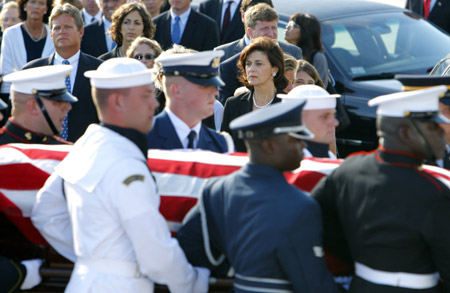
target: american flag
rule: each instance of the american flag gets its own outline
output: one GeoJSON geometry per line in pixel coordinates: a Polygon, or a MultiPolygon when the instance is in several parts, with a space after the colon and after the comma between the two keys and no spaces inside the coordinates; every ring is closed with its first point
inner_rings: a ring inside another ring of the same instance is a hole
{"type": "MultiPolygon", "coordinates": [[[[161,199],[160,210],[173,232],[177,231],[186,213],[196,204],[202,185],[208,178],[230,174],[240,168],[249,161],[246,154],[238,153],[227,155],[204,151],[181,151],[149,150],[148,155],[148,164],[156,180],[161,199]]],[[[47,244],[32,224],[30,218],[37,191],[41,188],[56,166],[66,155],[71,149],[71,145],[56,145],[8,144],[0,147],[0,209],[17,228],[32,242],[36,244],[47,244]]],[[[340,160],[310,159],[303,160],[300,168],[292,172],[286,172],[286,179],[308,194],[322,177],[329,174],[339,165],[340,160]]]]}
{"type": "MultiPolygon", "coordinates": [[[[207,151],[179,151],[149,150],[148,155],[148,164],[155,178],[161,198],[160,210],[167,221],[172,232],[177,232],[185,215],[196,203],[205,180],[212,177],[227,175],[239,169],[248,162],[247,154],[237,153],[229,155],[220,154],[207,151]]],[[[31,223],[30,216],[37,192],[41,188],[56,166],[66,155],[71,149],[71,145],[59,145],[55,146],[23,144],[8,144],[0,147],[0,211],[34,244],[49,245],[31,223]]],[[[301,163],[301,167],[291,172],[286,172],[285,175],[289,183],[293,184],[306,193],[309,194],[322,177],[329,175],[342,161],[340,160],[311,158],[305,158],[301,163]]],[[[423,166],[425,170],[433,175],[450,187],[450,172],[441,168],[430,166],[423,166]]]]}

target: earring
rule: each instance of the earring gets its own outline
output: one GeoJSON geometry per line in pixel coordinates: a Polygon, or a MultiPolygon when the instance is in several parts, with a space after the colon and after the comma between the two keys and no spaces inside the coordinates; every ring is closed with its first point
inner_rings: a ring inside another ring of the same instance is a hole
{"type": "Polygon", "coordinates": [[[272,76],[275,77],[277,73],[273,73],[272,76]]]}
{"type": "Polygon", "coordinates": [[[27,11],[26,7],[22,10],[27,11]]]}

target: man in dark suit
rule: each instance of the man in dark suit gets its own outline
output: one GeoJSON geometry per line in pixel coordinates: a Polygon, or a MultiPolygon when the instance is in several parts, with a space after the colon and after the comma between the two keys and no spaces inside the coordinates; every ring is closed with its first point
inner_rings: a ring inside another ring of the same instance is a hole
{"type": "Polygon", "coordinates": [[[231,138],[228,134],[218,133],[202,124],[202,120],[212,115],[218,85],[223,84],[218,75],[219,58],[222,52],[209,51],[194,53],[183,53],[177,52],[178,48],[185,49],[179,46],[165,52],[156,59],[162,73],[160,80],[167,101],[165,110],[155,117],[152,130],[148,136],[149,149],[200,149],[223,153],[233,152],[234,148],[231,138]]]}
{"type": "Polygon", "coordinates": [[[102,18],[98,21],[95,21],[85,26],[83,38],[81,44],[81,51],[87,54],[97,57],[113,49],[116,44],[112,40],[107,32],[111,26],[111,18],[114,11],[120,6],[126,2],[126,0],[100,0],[98,1],[100,9],[103,14],[102,18]]]}
{"type": "Polygon", "coordinates": [[[439,0],[435,1],[429,0],[407,0],[406,4],[406,8],[411,10],[427,19],[445,31],[450,34],[450,0],[439,0]],[[427,7],[425,6],[430,5],[427,7]]]}
{"type": "MultiPolygon", "coordinates": [[[[222,57],[223,62],[221,63],[219,71],[222,80],[224,81],[225,85],[219,87],[219,100],[224,104],[227,98],[234,95],[234,91],[241,85],[237,78],[238,74],[237,63],[242,49],[250,43],[252,39],[259,37],[264,36],[277,40],[277,33],[278,15],[275,10],[269,5],[265,3],[259,3],[247,9],[245,13],[245,17],[246,35],[241,39],[231,43],[217,47],[215,50],[221,50],[225,52],[225,56],[231,56],[226,59],[222,57]]],[[[297,59],[302,59],[302,51],[299,47],[289,44],[281,42],[278,42],[283,52],[291,55],[297,59]]]]}
{"type": "Polygon", "coordinates": [[[192,9],[190,5],[190,0],[168,0],[171,5],[171,9],[152,19],[156,26],[156,30],[154,38],[161,46],[165,50],[169,49],[174,44],[179,44],[185,47],[199,51],[211,50],[215,47],[219,45],[219,33],[217,23],[211,18],[192,9]]]}
{"type": "Polygon", "coordinates": [[[68,122],[67,126],[68,133],[67,140],[74,142],[83,134],[89,124],[98,122],[97,113],[95,109],[91,95],[91,88],[89,80],[84,76],[84,72],[90,70],[95,70],[100,65],[102,61],[80,51],[80,43],[84,31],[82,17],[80,11],[72,5],[68,4],[58,5],[52,10],[50,20],[51,36],[53,40],[55,49],[55,53],[48,57],[34,60],[25,65],[24,69],[41,66],[48,65],[67,64],[66,61],[73,66],[73,70],[70,76],[70,86],[72,94],[78,97],[79,101],[74,105],[68,115],[68,122]]]}
{"type": "Polygon", "coordinates": [[[220,34],[220,44],[225,44],[240,39],[245,32],[241,14],[239,9],[241,4],[241,0],[206,0],[201,2],[199,6],[199,11],[204,14],[210,17],[216,21],[220,34]]]}

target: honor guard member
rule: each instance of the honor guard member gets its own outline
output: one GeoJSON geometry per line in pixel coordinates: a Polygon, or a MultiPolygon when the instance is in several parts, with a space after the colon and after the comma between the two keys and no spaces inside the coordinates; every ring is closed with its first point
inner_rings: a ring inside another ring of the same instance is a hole
{"type": "Polygon", "coordinates": [[[292,89],[287,95],[279,94],[278,97],[283,99],[283,103],[295,99],[306,99],[306,104],[303,109],[302,116],[303,124],[314,134],[314,138],[305,141],[307,145],[304,151],[304,157],[310,157],[329,158],[336,159],[336,155],[330,151],[330,145],[334,145],[336,143],[335,130],[339,123],[336,117],[336,99],[341,96],[337,94],[330,95],[324,88],[314,85],[303,85],[292,89]]]}
{"type": "Polygon", "coordinates": [[[311,194],[319,203],[322,208],[325,250],[347,261],[355,261],[355,274],[349,292],[442,292],[438,284],[440,274],[445,292],[450,292],[450,219],[450,191],[446,185],[422,169],[423,160],[435,161],[442,158],[445,145],[444,132],[438,123],[448,123],[447,119],[438,113],[438,97],[447,90],[444,85],[427,89],[408,92],[401,92],[378,97],[369,101],[369,106],[377,106],[377,128],[381,146],[373,153],[350,156],[330,175],[321,181],[311,194]]]}
{"type": "Polygon", "coordinates": [[[223,51],[206,51],[195,53],[169,54],[164,53],[154,61],[161,67],[159,74],[163,90],[167,101],[165,109],[155,117],[154,126],[148,137],[149,149],[199,149],[222,153],[234,152],[234,145],[230,136],[225,133],[220,133],[202,124],[202,120],[212,115],[214,110],[215,98],[218,92],[217,87],[223,83],[218,75],[218,67],[223,51]]]}
{"type": "Polygon", "coordinates": [[[337,288],[330,274],[327,270],[323,256],[321,212],[317,203],[294,186],[287,182],[282,172],[297,169],[303,157],[304,140],[314,137],[301,122],[301,111],[305,101],[297,100],[290,103],[279,103],[260,110],[251,112],[233,120],[230,124],[231,129],[236,130],[245,141],[250,161],[244,167],[230,175],[208,180],[197,205],[189,215],[177,236],[189,259],[194,263],[208,264],[213,269],[227,261],[235,271],[234,292],[335,292],[337,288]]]}
{"type": "Polygon", "coordinates": [[[39,192],[32,213],[32,222],[59,253],[76,262],[66,292],[154,292],[154,282],[166,284],[171,292],[207,292],[209,271],[191,267],[176,240],[172,238],[166,222],[158,210],[160,201],[153,178],[147,164],[147,134],[151,129],[154,112],[158,105],[154,95],[151,73],[142,62],[130,58],[113,58],[102,63],[96,71],[88,71],[84,74],[91,80],[94,100],[101,123],[90,125],[83,136],[75,143],[72,150],[58,166],[39,192]]]}
{"type": "MultiPolygon", "coordinates": [[[[40,283],[42,279],[39,273],[39,269],[43,261],[39,259],[30,260],[26,260],[19,262],[0,256],[0,292],[19,292],[19,290],[25,290],[33,288],[40,283]]],[[[0,110],[5,110],[8,106],[4,101],[0,99],[0,110]]],[[[2,232],[4,232],[9,229],[2,225],[2,232]]],[[[0,122],[4,117],[1,111],[0,112],[0,122]]],[[[5,236],[11,236],[10,234],[5,236]]],[[[3,233],[2,234],[3,239],[3,233]]]]}
{"type": "Polygon", "coordinates": [[[58,136],[62,129],[63,119],[71,109],[71,103],[77,102],[77,99],[68,92],[65,83],[66,78],[72,70],[72,67],[68,65],[60,65],[56,66],[44,66],[12,73],[3,78],[4,82],[12,83],[11,90],[11,101],[12,107],[11,116],[5,125],[0,131],[0,145],[11,143],[57,144],[67,144],[68,142],[58,136]]]}
{"type": "MultiPolygon", "coordinates": [[[[443,85],[447,86],[447,91],[444,96],[439,99],[439,109],[440,113],[448,119],[450,119],[450,76],[441,76],[419,75],[396,75],[395,78],[400,81],[403,85],[403,91],[408,91],[422,89],[427,88],[432,86],[443,85]]],[[[435,164],[442,168],[450,169],[450,124],[444,124],[446,123],[440,125],[444,129],[446,142],[446,147],[444,156],[442,159],[438,159],[435,163],[433,162],[425,162],[428,164],[435,164]]]]}

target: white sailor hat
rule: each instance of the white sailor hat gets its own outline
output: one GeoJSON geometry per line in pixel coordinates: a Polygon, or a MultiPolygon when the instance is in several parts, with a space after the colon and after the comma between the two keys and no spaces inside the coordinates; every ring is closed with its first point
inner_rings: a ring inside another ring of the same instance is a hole
{"type": "Polygon", "coordinates": [[[303,108],[303,110],[335,109],[336,105],[336,98],[340,98],[339,94],[330,95],[326,90],[321,87],[314,85],[301,85],[303,86],[298,86],[293,89],[287,94],[278,94],[277,96],[283,100],[283,102],[290,101],[296,99],[305,99],[307,100],[306,104],[303,108]]]}
{"type": "Polygon", "coordinates": [[[194,83],[207,86],[221,86],[225,85],[219,76],[220,57],[224,55],[223,51],[220,50],[216,51],[206,51],[194,53],[167,54],[163,53],[154,61],[161,64],[161,73],[166,76],[181,76],[194,83]]]}
{"type": "Polygon", "coordinates": [[[50,65],[46,66],[38,67],[19,71],[4,76],[3,81],[12,83],[11,88],[12,91],[25,94],[36,94],[44,98],[56,101],[71,102],[71,103],[79,101],[75,97],[68,92],[65,82],[67,76],[71,74],[72,68],[70,65],[50,65]]]}
{"type": "Polygon", "coordinates": [[[380,96],[373,99],[368,102],[368,106],[378,106],[377,115],[388,117],[407,117],[427,121],[431,121],[439,123],[450,123],[448,119],[439,114],[439,97],[443,96],[447,90],[446,86],[441,85],[439,86],[432,87],[425,89],[403,92],[399,92],[387,95],[380,96]]]}
{"type": "Polygon", "coordinates": [[[105,61],[95,70],[88,71],[83,74],[87,77],[90,78],[91,86],[96,88],[105,89],[127,88],[140,86],[153,83],[153,79],[152,70],[147,68],[143,63],[135,59],[122,57],[123,58],[112,58],[105,61]]]}
{"type": "Polygon", "coordinates": [[[304,139],[310,139],[315,136],[302,124],[301,113],[306,101],[303,99],[298,99],[289,103],[277,103],[260,110],[250,112],[235,119],[230,123],[230,129],[237,131],[239,137],[243,139],[261,139],[276,135],[284,134],[288,134],[297,138],[304,139]]]}

